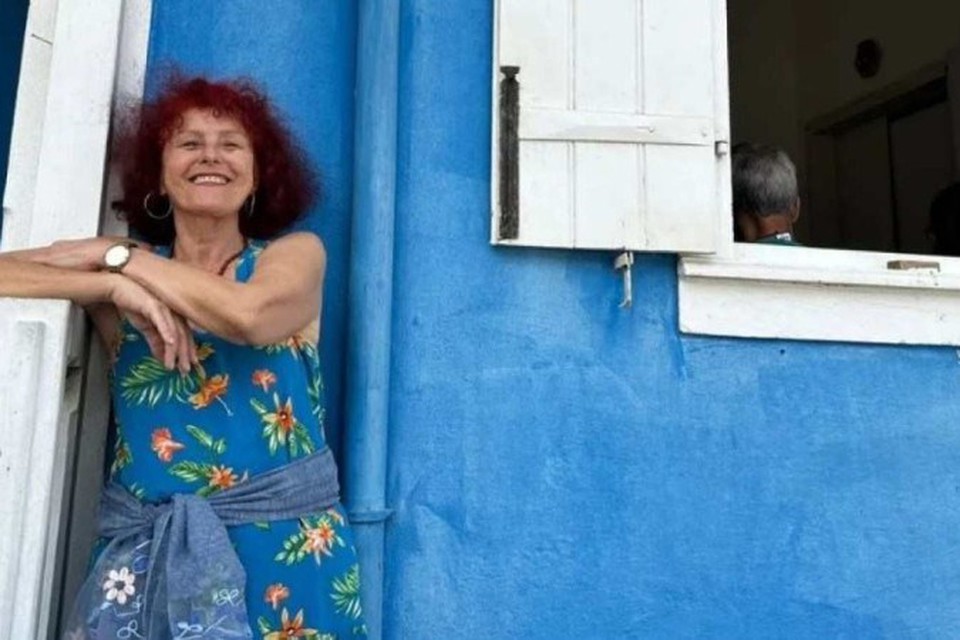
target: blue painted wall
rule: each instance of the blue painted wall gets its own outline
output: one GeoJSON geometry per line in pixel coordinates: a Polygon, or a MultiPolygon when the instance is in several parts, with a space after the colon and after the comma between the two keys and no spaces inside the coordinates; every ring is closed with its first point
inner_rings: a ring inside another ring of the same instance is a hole
{"type": "Polygon", "coordinates": [[[227,11],[221,3],[186,0],[154,0],[148,67],[148,91],[154,90],[171,64],[188,73],[200,73],[215,77],[251,77],[266,90],[309,155],[320,175],[324,193],[322,203],[298,226],[318,232],[324,240],[328,253],[321,344],[327,392],[328,439],[335,452],[339,452],[342,410],[345,328],[345,294],[348,268],[353,159],[353,87],[355,68],[356,3],[333,0],[231,0],[227,11]]]}
{"type": "MultiPolygon", "coordinates": [[[[0,200],[4,192],[8,165],[8,157],[18,80],[24,32],[29,0],[4,0],[0,5],[0,200]]],[[[2,230],[2,211],[0,211],[0,230],[2,230]]]]}
{"type": "Polygon", "coordinates": [[[388,530],[385,630],[387,638],[953,638],[960,627],[960,367],[954,349],[913,349],[694,338],[678,335],[675,259],[643,257],[635,267],[637,301],[631,311],[617,308],[622,292],[609,255],[488,247],[491,1],[404,0],[400,89],[400,142],[390,498],[397,511],[388,530]]]}
{"type": "MultiPolygon", "coordinates": [[[[557,638],[953,638],[960,625],[960,364],[954,349],[874,347],[687,337],[678,334],[675,260],[668,256],[643,257],[635,265],[635,307],[619,310],[621,288],[608,254],[494,248],[488,245],[491,0],[401,0],[402,14],[389,496],[395,514],[387,527],[385,637],[391,640],[557,638]]],[[[353,3],[235,0],[227,13],[213,15],[214,3],[157,1],[151,57],[219,73],[245,73],[262,79],[288,112],[328,177],[329,201],[314,223],[323,231],[332,256],[324,330],[331,398],[338,416],[344,244],[349,222],[353,3]]]]}

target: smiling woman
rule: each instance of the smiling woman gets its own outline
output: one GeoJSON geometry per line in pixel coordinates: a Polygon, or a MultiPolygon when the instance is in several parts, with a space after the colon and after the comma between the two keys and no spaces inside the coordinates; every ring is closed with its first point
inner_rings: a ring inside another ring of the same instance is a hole
{"type": "Polygon", "coordinates": [[[168,244],[174,236],[173,220],[162,216],[170,201],[157,196],[163,189],[162,170],[174,138],[198,151],[204,143],[196,126],[210,124],[222,144],[242,142],[252,150],[255,171],[251,202],[261,215],[242,217],[239,228],[245,237],[265,239],[288,227],[318,197],[318,188],[302,151],[295,143],[267,100],[252,83],[245,81],[215,83],[202,78],[189,79],[174,75],[169,79],[156,100],[141,106],[128,116],[126,125],[117,139],[115,152],[124,168],[122,180],[123,197],[113,205],[125,215],[131,226],[150,243],[168,244]],[[144,207],[145,200],[149,202],[150,209],[144,207]]]}
{"type": "Polygon", "coordinates": [[[100,531],[105,546],[80,594],[67,628],[74,638],[114,638],[133,621],[147,639],[174,638],[186,628],[208,637],[277,638],[313,634],[327,638],[365,634],[359,595],[359,573],[351,531],[339,502],[336,466],[325,443],[323,395],[317,349],[325,251],[316,235],[296,232],[272,239],[306,210],[314,196],[313,178],[301,153],[264,96],[248,83],[176,78],[130,121],[118,145],[125,191],[117,205],[137,232],[160,246],[152,247],[120,237],[59,242],[50,247],[0,255],[0,296],[68,298],[85,305],[111,353],[115,448],[101,505],[100,531]]]}

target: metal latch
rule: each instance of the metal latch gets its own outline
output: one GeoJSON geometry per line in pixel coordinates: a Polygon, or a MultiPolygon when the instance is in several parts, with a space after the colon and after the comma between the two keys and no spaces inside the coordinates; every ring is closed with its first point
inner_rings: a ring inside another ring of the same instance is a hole
{"type": "Polygon", "coordinates": [[[617,256],[614,262],[615,270],[622,272],[624,297],[619,306],[621,308],[628,308],[632,306],[632,267],[634,263],[634,257],[633,252],[625,251],[617,256]]]}

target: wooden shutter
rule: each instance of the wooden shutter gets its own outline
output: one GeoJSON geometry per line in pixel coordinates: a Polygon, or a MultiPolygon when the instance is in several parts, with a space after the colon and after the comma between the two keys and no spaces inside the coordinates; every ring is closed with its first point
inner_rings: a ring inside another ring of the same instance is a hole
{"type": "Polygon", "coordinates": [[[723,224],[730,225],[727,146],[728,131],[724,0],[498,0],[494,73],[493,238],[494,243],[592,249],[626,249],[644,251],[715,252],[723,224]]]}

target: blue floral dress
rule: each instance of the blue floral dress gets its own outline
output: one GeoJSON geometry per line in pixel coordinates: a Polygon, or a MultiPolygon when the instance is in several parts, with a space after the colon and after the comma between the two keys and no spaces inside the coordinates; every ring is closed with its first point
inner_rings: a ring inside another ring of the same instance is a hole
{"type": "MultiPolygon", "coordinates": [[[[117,430],[110,471],[112,477],[143,501],[163,501],[175,493],[192,492],[205,497],[324,447],[323,393],[316,345],[296,334],[282,343],[259,347],[239,346],[202,331],[194,331],[200,362],[187,376],[168,371],[151,355],[145,340],[131,325],[124,324],[111,380],[117,430]]],[[[359,594],[359,570],[351,532],[340,504],[324,512],[307,514],[297,519],[228,527],[228,535],[247,573],[246,607],[256,637],[268,640],[287,638],[343,639],[366,636],[359,594]]],[[[136,597],[136,582],[130,568],[117,567],[104,583],[104,598],[131,601],[136,597]]],[[[248,281],[265,243],[251,242],[237,263],[236,280],[248,281]]]]}

